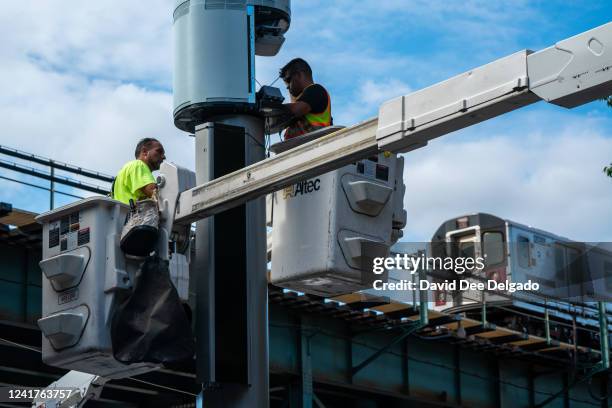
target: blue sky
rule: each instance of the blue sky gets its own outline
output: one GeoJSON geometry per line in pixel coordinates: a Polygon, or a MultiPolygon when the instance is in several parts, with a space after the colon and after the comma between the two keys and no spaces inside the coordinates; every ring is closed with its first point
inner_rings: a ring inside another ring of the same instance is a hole
{"type": "MultiPolygon", "coordinates": [[[[193,140],[172,125],[172,0],[148,0],[146,9],[141,3],[112,0],[94,2],[49,0],[44,2],[30,1],[4,3],[1,15],[0,72],[0,144],[112,174],[130,157],[137,139],[149,136],[161,138],[172,161],[194,168],[193,140]]],[[[256,59],[257,80],[264,85],[274,81],[280,66],[297,55],[311,62],[317,81],[325,85],[332,95],[335,123],[349,125],[376,116],[379,105],[386,100],[421,88],[525,48],[536,50],[612,20],[612,3],[605,1],[580,2],[576,1],[298,1],[292,1],[292,21],[285,45],[277,57],[256,59]]],[[[407,213],[406,239],[427,240],[442,221],[469,212],[485,211],[586,242],[612,240],[612,180],[604,178],[601,168],[612,160],[612,110],[597,102],[569,111],[543,102],[431,142],[428,147],[406,155],[407,213]]],[[[0,199],[25,210],[42,211],[48,207],[47,193],[0,180],[0,199]]],[[[0,170],[0,175],[32,181],[26,177],[0,170]]],[[[73,199],[57,197],[59,204],[73,199]]]]}

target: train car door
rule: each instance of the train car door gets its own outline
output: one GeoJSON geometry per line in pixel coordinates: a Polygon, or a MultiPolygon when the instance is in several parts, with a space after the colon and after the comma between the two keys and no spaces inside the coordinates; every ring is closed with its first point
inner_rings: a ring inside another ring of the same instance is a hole
{"type": "MultiPolygon", "coordinates": [[[[482,252],[480,242],[480,226],[475,226],[447,233],[446,237],[447,243],[450,247],[447,251],[454,258],[470,258],[475,259],[482,256],[482,252]]],[[[453,295],[453,299],[454,307],[464,306],[482,301],[483,293],[476,290],[468,290],[462,291],[458,290],[453,295]]],[[[473,282],[481,282],[485,279],[481,271],[472,270],[456,275],[458,279],[464,279],[473,282]]]]}

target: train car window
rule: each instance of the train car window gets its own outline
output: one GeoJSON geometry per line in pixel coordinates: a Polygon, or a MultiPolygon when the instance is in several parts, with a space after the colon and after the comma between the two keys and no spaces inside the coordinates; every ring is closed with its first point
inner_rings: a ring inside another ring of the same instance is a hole
{"type": "Polygon", "coordinates": [[[558,287],[567,287],[567,277],[568,265],[567,261],[565,257],[565,247],[557,243],[555,245],[555,278],[558,287]]]}
{"type": "Polygon", "coordinates": [[[569,276],[569,283],[573,285],[582,283],[583,279],[583,271],[582,264],[580,258],[580,251],[575,248],[567,248],[567,256],[569,276]]]}
{"type": "Polygon", "coordinates": [[[474,258],[475,254],[475,245],[474,241],[461,241],[458,246],[459,252],[458,256],[461,257],[470,258],[474,258]]]}
{"type": "Polygon", "coordinates": [[[501,232],[485,232],[483,235],[483,243],[485,262],[487,266],[495,265],[504,262],[504,257],[503,236],[501,232]]]}
{"type": "Polygon", "coordinates": [[[604,261],[604,267],[605,285],[606,289],[608,292],[612,292],[612,262],[604,261]]]}
{"type": "Polygon", "coordinates": [[[530,243],[528,238],[523,236],[518,236],[517,240],[518,262],[519,266],[526,269],[530,267],[530,243]]]}

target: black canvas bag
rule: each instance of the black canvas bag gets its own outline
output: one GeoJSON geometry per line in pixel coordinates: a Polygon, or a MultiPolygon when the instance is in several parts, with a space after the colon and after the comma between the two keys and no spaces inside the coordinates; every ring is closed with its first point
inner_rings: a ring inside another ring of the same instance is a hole
{"type": "Polygon", "coordinates": [[[156,256],[151,256],[145,260],[137,277],[133,293],[117,308],[113,316],[111,326],[111,337],[114,355],[117,360],[126,364],[142,362],[169,364],[188,361],[193,359],[195,347],[191,326],[176,290],[170,279],[168,263],[156,256]]]}

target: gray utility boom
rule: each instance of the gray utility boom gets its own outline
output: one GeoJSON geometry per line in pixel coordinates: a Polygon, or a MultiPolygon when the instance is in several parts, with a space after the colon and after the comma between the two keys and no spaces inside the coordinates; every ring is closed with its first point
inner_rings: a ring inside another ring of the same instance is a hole
{"type": "Polygon", "coordinates": [[[381,151],[407,152],[424,146],[432,139],[542,100],[568,108],[572,108],[612,94],[612,22],[559,42],[553,46],[537,52],[524,50],[469,71],[419,91],[390,100],[381,106],[378,117],[335,132],[181,193],[175,215],[175,224],[188,224],[241,204],[249,200],[281,189],[302,180],[324,173],[381,151]]]}

